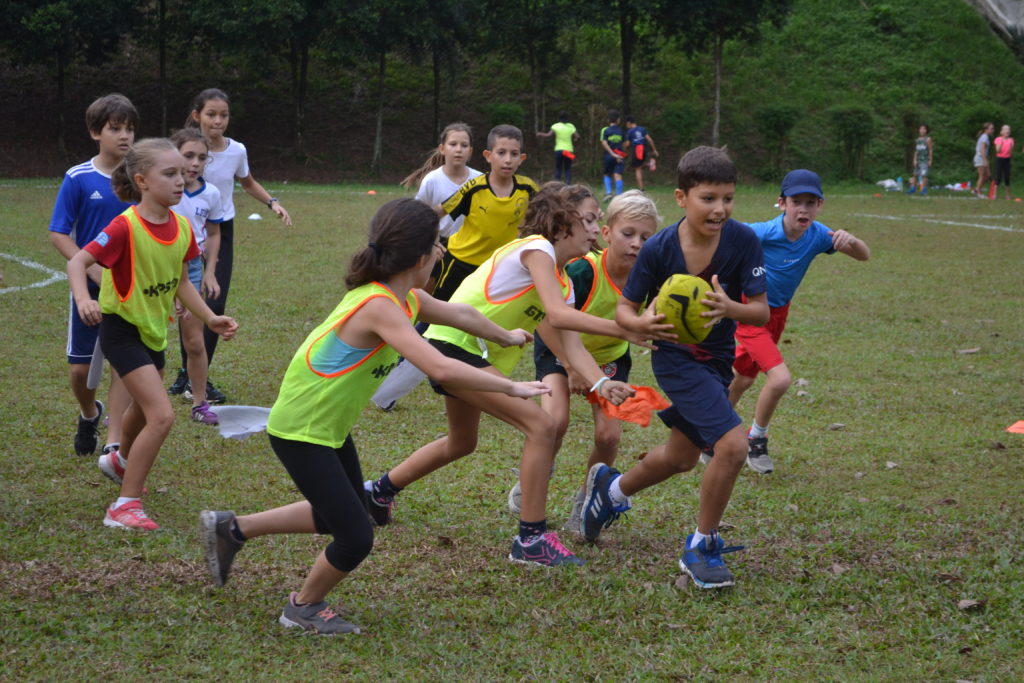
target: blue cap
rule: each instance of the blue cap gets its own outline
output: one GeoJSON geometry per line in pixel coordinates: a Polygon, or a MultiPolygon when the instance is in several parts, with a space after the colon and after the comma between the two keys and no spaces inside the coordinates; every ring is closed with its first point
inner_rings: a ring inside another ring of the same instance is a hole
{"type": "Polygon", "coordinates": [[[820,177],[812,171],[805,169],[799,169],[789,172],[785,177],[781,186],[781,196],[788,197],[806,193],[812,194],[823,199],[823,195],[820,177]]]}

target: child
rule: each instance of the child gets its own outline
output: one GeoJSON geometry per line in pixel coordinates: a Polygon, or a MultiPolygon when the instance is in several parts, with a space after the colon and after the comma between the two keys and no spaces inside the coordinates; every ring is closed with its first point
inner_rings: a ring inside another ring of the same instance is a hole
{"type": "MultiPolygon", "coordinates": [[[[465,123],[457,122],[448,125],[442,132],[439,146],[422,167],[403,180],[402,185],[408,187],[419,182],[416,199],[426,203],[441,213],[441,203],[456,193],[462,185],[483,174],[466,165],[472,154],[472,129],[465,123]]],[[[387,411],[393,410],[397,401],[413,390],[426,377],[423,372],[403,359],[389,375],[371,399],[378,408],[387,411]]],[[[447,243],[449,237],[460,229],[465,217],[460,216],[454,220],[449,215],[443,215],[440,225],[441,243],[447,243]]],[[[441,272],[439,260],[424,289],[429,293],[433,293],[435,283],[441,272]]]]}
{"type": "Polygon", "coordinates": [[[991,135],[994,131],[994,125],[990,122],[985,122],[978,134],[976,144],[976,151],[974,157],[973,162],[978,174],[977,184],[973,191],[974,196],[984,198],[985,185],[989,180],[991,176],[988,154],[989,154],[991,135]]]}
{"type": "Polygon", "coordinates": [[[490,171],[468,181],[438,208],[438,215],[448,215],[454,220],[465,217],[464,226],[449,239],[448,250],[443,259],[434,297],[448,301],[462,281],[490,256],[495,250],[513,239],[526,211],[527,203],[537,190],[537,186],[531,179],[515,174],[527,155],[522,153],[523,139],[521,131],[513,125],[497,125],[489,132],[484,156],[490,167],[490,171]]]}
{"type": "Polygon", "coordinates": [[[517,401],[547,391],[539,382],[517,382],[489,374],[442,355],[418,335],[413,326],[418,317],[433,323],[454,325],[504,346],[516,347],[532,339],[526,331],[501,329],[468,306],[441,302],[416,289],[424,285],[441,250],[435,213],[420,201],[402,198],[383,205],[370,223],[369,244],[354,256],[345,283],[350,289],[331,315],[307,337],[292,359],[271,412],[267,429],[271,445],[306,500],[240,518],[227,511],[202,511],[200,519],[206,557],[215,584],[224,585],[234,557],[246,540],[267,534],[290,533],[331,533],[334,540],[319,554],[300,591],[292,593],[279,620],[284,627],[299,627],[325,636],[360,631],[333,613],[324,601],[329,591],[369,554],[373,541],[357,453],[350,432],[362,409],[400,353],[421,368],[429,368],[431,376],[455,388],[477,392],[500,392],[517,401]]]}
{"type": "Polygon", "coordinates": [[[749,225],[760,241],[764,255],[768,289],[769,321],[764,327],[739,323],[736,333],[736,357],[733,367],[735,374],[729,388],[729,401],[734,407],[745,391],[751,387],[759,371],[765,373],[765,384],[758,396],[753,424],[748,431],[747,463],[755,471],[764,474],[773,472],[773,463],[768,453],[767,434],[770,420],[779,402],[791,384],[791,375],[782,357],[778,344],[785,326],[790,303],[812,260],[819,254],[831,254],[838,251],[863,262],[870,258],[870,249],[864,242],[844,230],[833,231],[815,220],[824,202],[820,179],[813,171],[799,169],[787,174],[782,183],[778,205],[783,212],[773,220],[749,225]]]}
{"type": "MultiPolygon", "coordinates": [[[[569,263],[565,270],[572,281],[576,309],[612,321],[621,290],[642,246],[657,230],[660,219],[654,202],[637,190],[629,190],[614,198],[609,205],[607,220],[600,230],[607,247],[599,253],[588,252],[581,258],[569,263]]],[[[571,393],[586,393],[585,381],[572,367],[562,363],[564,351],[549,347],[544,340],[552,339],[552,347],[557,346],[557,337],[546,323],[541,323],[533,345],[537,379],[551,388],[551,394],[541,398],[541,405],[555,420],[557,432],[556,452],[568,427],[571,393]]],[[[581,342],[605,375],[616,381],[628,382],[631,363],[628,342],[618,338],[582,333],[581,342]]],[[[595,403],[592,407],[594,422],[594,445],[590,452],[585,473],[598,463],[612,465],[616,457],[622,429],[620,421],[605,414],[595,403]]],[[[585,486],[581,486],[576,495],[572,512],[563,529],[579,533],[585,486]]],[[[520,491],[518,483],[510,494],[510,508],[518,515],[520,491]]]]}
{"type": "Polygon", "coordinates": [[[911,186],[907,194],[913,194],[920,189],[920,196],[927,196],[928,174],[933,158],[933,143],[929,134],[931,129],[925,124],[920,124],[919,135],[915,143],[914,164],[912,171],[911,186]]]}
{"type": "Polygon", "coordinates": [[[620,113],[616,110],[610,110],[608,114],[609,124],[601,130],[599,141],[604,150],[603,163],[603,172],[605,193],[604,201],[609,201],[614,195],[622,194],[622,177],[625,154],[623,150],[625,135],[620,126],[620,113]]]}
{"type": "Polygon", "coordinates": [[[169,139],[146,139],[133,146],[111,176],[114,190],[123,201],[138,202],[123,212],[68,262],[67,272],[80,317],[87,325],[98,325],[101,349],[133,399],[124,417],[124,433],[120,451],[100,456],[98,464],[102,473],[121,485],[120,497],[107,508],[103,522],[106,527],[153,530],[161,528],[147,516],[140,501],[145,479],[175,418],[162,383],[168,319],[176,297],[194,314],[229,340],[238,327],[232,318],[214,315],[189,281],[186,263],[200,254],[187,220],[168,209],[179,202],[183,187],[183,158],[169,139]],[[98,302],[87,296],[87,270],[98,263],[105,268],[98,302]]]}
{"type": "Polygon", "coordinates": [[[536,133],[537,137],[548,138],[554,136],[555,140],[554,147],[554,181],[562,181],[564,176],[564,181],[567,185],[572,184],[571,177],[572,165],[575,158],[574,149],[574,142],[579,140],[579,136],[574,125],[569,122],[568,112],[562,110],[559,115],[559,121],[551,126],[549,131],[536,133]]]}
{"type": "MultiPolygon", "coordinates": [[[[205,181],[202,175],[208,159],[208,143],[200,131],[194,128],[186,128],[176,132],[171,139],[185,159],[185,188],[180,203],[171,208],[174,212],[188,218],[201,255],[188,263],[189,280],[197,291],[215,299],[220,291],[214,272],[218,258],[223,210],[219,190],[205,181]]],[[[208,368],[203,335],[204,325],[196,317],[183,314],[179,316],[182,357],[187,359],[186,365],[190,386],[202,387],[206,385],[208,368]]],[[[204,392],[190,392],[192,401],[191,416],[194,421],[209,425],[218,425],[218,417],[210,407],[204,392]]]]}
{"type": "Polygon", "coordinates": [[[626,140],[630,157],[630,165],[634,170],[638,189],[644,192],[644,169],[658,154],[654,141],[645,128],[637,124],[634,116],[626,116],[626,140]]]}
{"type": "MultiPolygon", "coordinates": [[[[205,179],[220,191],[224,214],[220,227],[221,239],[215,274],[219,287],[219,295],[206,298],[210,308],[218,315],[224,314],[233,268],[233,243],[235,208],[233,201],[234,184],[236,180],[249,195],[267,206],[290,228],[292,222],[287,210],[256,181],[250,173],[245,145],[225,135],[230,118],[229,97],[223,90],[212,88],[200,92],[195,99],[185,124],[186,128],[199,128],[208,141],[210,156],[205,172],[205,179]]],[[[182,368],[168,391],[172,394],[193,393],[188,384],[187,368],[182,368]]],[[[219,337],[212,331],[203,331],[208,362],[211,366],[219,337]]],[[[227,397],[208,380],[206,388],[206,398],[211,404],[223,404],[227,397]]]]}
{"type": "MultiPolygon", "coordinates": [[[[605,377],[571,329],[606,335],[625,335],[616,324],[577,311],[573,306],[572,285],[563,271],[567,262],[586,253],[597,239],[597,203],[590,194],[589,205],[574,206],[570,201],[574,190],[552,182],[531,200],[519,238],[505,245],[463,282],[451,300],[469,304],[503,327],[521,327],[533,331],[542,318],[552,325],[568,359],[588,383],[590,389],[618,404],[633,393],[632,387],[605,377]],[[580,215],[592,214],[593,222],[584,223],[580,215]]],[[[378,525],[389,524],[395,495],[413,482],[475,450],[482,411],[513,426],[525,435],[520,474],[522,497],[520,525],[508,558],[513,561],[547,566],[576,565],[584,563],[563,546],[555,533],[548,533],[545,512],[549,474],[555,457],[556,435],[554,420],[536,403],[475,391],[435,381],[434,389],[445,396],[449,434],[421,448],[374,482],[365,482],[370,495],[370,511],[378,525]]],[[[519,347],[500,348],[459,330],[433,325],[424,335],[446,356],[463,360],[498,377],[509,375],[523,352],[519,347]]],[[[640,335],[627,335],[638,342],[640,335]]]]}
{"type": "Polygon", "coordinates": [[[616,320],[621,326],[660,339],[675,340],[652,305],[638,314],[644,302],[654,299],[663,281],[675,273],[690,273],[709,281],[713,288],[702,301],[711,308],[703,313],[712,328],[706,340],[694,345],[660,343],[650,357],[656,380],[673,405],[658,414],[671,429],[667,443],[652,450],[624,475],[603,464],[594,465],[588,476],[582,534],[592,541],[624,511],[630,509],[630,496],[695,466],[702,446],[714,447],[715,456],[703,474],[696,530],[687,537],[679,565],[702,589],[732,585],[733,578],[720,556],[727,550],[717,530],[746,455],[746,441],[739,418],[728,401],[727,388],[732,376],[735,321],[756,325],[767,322],[766,285],[761,247],[748,226],[730,219],[735,191],[736,168],[722,149],[701,146],[689,151],[679,163],[676,203],[687,212],[685,218],[655,235],[645,243],[618,302],[616,320]]]}
{"type": "Polygon", "coordinates": [[[1000,135],[995,139],[994,144],[996,152],[996,161],[995,184],[998,185],[1005,183],[1005,196],[1007,200],[1011,199],[1010,181],[1011,161],[1012,154],[1014,147],[1014,140],[1011,136],[1011,129],[1009,125],[1002,125],[1000,135]]]}
{"type": "MultiPolygon", "coordinates": [[[[86,111],[86,125],[90,135],[98,144],[98,155],[68,170],[57,195],[49,228],[50,242],[68,261],[81,249],[93,240],[110,221],[129,206],[118,198],[112,190],[110,175],[121,162],[134,141],[135,131],[139,124],[139,116],[133,104],[122,94],[110,94],[95,100],[86,111]]],[[[96,400],[96,391],[88,387],[88,375],[97,341],[97,328],[86,324],[79,316],[77,303],[72,295],[68,317],[67,356],[71,389],[81,409],[73,445],[75,454],[86,455],[94,453],[99,445],[99,426],[104,409],[103,402],[96,400]]],[[[130,399],[118,379],[112,378],[109,394],[110,420],[104,454],[117,450],[121,437],[121,419],[130,399]]],[[[98,298],[102,268],[97,266],[88,271],[87,294],[92,299],[98,298]]]]}

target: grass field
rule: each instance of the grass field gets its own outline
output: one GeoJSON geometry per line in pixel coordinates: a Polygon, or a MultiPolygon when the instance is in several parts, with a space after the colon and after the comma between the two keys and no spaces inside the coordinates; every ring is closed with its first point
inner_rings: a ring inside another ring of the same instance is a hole
{"type": "MultiPolygon", "coordinates": [[[[530,571],[505,560],[516,523],[504,506],[522,440],[510,427],[485,418],[478,452],[403,492],[394,525],[380,530],[371,558],[331,596],[365,634],[337,639],[303,637],[281,630],[275,619],[325,538],[275,537],[255,540],[239,555],[228,586],[213,588],[202,560],[196,522],[203,507],[251,512],[297,500],[297,493],[262,435],[243,442],[222,440],[213,429],[189,422],[185,403],[148,483],[147,509],[165,530],[147,535],[104,529],[101,510],[117,493],[91,459],[70,456],[75,414],[63,357],[67,283],[17,290],[48,276],[23,264],[27,259],[60,271],[64,265],[45,237],[56,184],[50,181],[3,181],[0,185],[3,282],[0,286],[0,384],[3,388],[0,527],[0,679],[440,680],[1020,680],[1024,675],[1022,538],[1024,534],[1024,437],[1003,431],[1024,416],[1023,205],[938,196],[922,200],[858,187],[828,198],[821,219],[866,239],[874,255],[865,265],[840,255],[819,258],[795,299],[783,348],[792,371],[807,384],[791,389],[771,426],[775,473],[764,477],[744,469],[726,515],[728,541],[747,545],[745,552],[728,556],[737,587],[711,593],[678,583],[681,539],[694,525],[701,468],[635,496],[633,511],[590,546],[563,533],[563,540],[589,563],[581,571],[530,571]]],[[[243,195],[236,227],[236,267],[229,309],[242,325],[237,338],[219,349],[211,377],[237,403],[271,406],[285,366],[302,338],[341,299],[347,261],[375,208],[400,192],[377,187],[272,185],[296,222],[289,230],[243,195]]],[[[445,430],[442,400],[422,386],[389,415],[368,409],[354,433],[366,475],[375,476],[445,430]]],[[[582,475],[590,434],[588,408],[578,401],[552,485],[549,520],[560,527],[582,475]]],[[[772,216],[773,188],[743,188],[734,217],[760,221],[772,216]]],[[[666,436],[658,423],[645,430],[627,426],[620,467],[666,436]]],[[[636,355],[634,379],[653,384],[647,357],[636,355]]],[[[667,191],[653,193],[666,219],[677,215],[667,191]]],[[[739,406],[746,421],[753,410],[753,392],[739,406]]],[[[532,363],[522,362],[516,373],[532,375],[532,363]]]]}

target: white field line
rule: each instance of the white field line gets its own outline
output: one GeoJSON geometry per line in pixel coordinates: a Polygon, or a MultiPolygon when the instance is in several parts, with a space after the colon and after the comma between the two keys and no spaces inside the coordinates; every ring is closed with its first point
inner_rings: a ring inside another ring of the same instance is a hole
{"type": "Polygon", "coordinates": [[[896,216],[873,214],[859,213],[850,214],[858,217],[897,221],[918,220],[924,222],[945,225],[964,227],[972,227],[991,230],[1010,232],[1024,232],[1022,229],[1004,226],[990,225],[986,224],[924,218],[917,216],[896,216]]]}
{"type": "Polygon", "coordinates": [[[26,285],[0,288],[0,294],[20,291],[26,289],[43,287],[67,279],[66,273],[54,270],[48,267],[28,259],[5,253],[0,252],[0,257],[17,263],[28,268],[40,271],[49,276],[47,279],[26,285]]]}

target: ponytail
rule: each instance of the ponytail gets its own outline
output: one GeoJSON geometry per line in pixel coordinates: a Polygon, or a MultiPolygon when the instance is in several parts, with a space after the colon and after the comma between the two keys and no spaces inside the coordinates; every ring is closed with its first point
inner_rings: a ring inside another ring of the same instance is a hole
{"type": "Polygon", "coordinates": [[[125,202],[138,203],[141,199],[141,192],[134,180],[135,175],[140,174],[145,175],[154,164],[156,157],[160,152],[168,150],[177,151],[176,145],[166,138],[148,138],[135,143],[129,150],[122,161],[114,170],[111,175],[111,185],[118,198],[125,202]]]}
{"type": "Polygon", "coordinates": [[[390,201],[381,207],[370,221],[367,246],[363,247],[353,256],[345,282],[350,290],[374,281],[384,281],[397,274],[413,268],[421,257],[430,253],[438,236],[438,218],[431,207],[415,199],[408,198],[390,201]]]}

